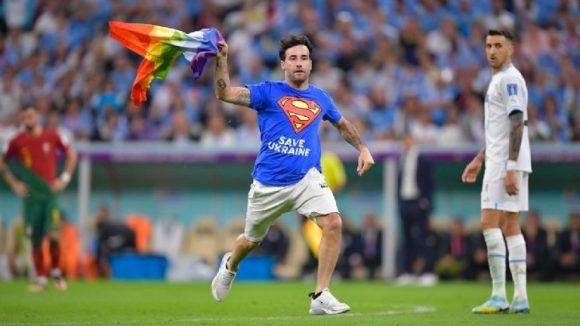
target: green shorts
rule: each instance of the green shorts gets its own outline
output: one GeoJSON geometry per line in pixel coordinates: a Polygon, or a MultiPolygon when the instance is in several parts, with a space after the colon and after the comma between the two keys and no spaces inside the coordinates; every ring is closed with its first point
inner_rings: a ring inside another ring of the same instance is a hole
{"type": "Polygon", "coordinates": [[[33,241],[41,241],[49,231],[60,231],[61,218],[56,194],[49,196],[43,196],[43,198],[35,198],[32,196],[24,200],[24,204],[23,211],[26,229],[26,234],[31,237],[33,241]]]}

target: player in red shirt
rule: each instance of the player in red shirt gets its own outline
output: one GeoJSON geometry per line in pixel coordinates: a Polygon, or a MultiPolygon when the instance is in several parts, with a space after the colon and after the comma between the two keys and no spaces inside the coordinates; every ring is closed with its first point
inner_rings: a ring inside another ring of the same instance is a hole
{"type": "Polygon", "coordinates": [[[37,278],[35,282],[29,289],[34,292],[39,292],[46,289],[47,281],[47,272],[44,266],[44,259],[41,247],[44,237],[48,235],[50,245],[51,265],[51,274],[55,288],[62,291],[66,290],[66,283],[59,269],[59,247],[58,243],[59,235],[60,217],[57,198],[57,194],[64,190],[69,183],[77,161],[76,153],[71,147],[68,140],[61,136],[57,131],[43,128],[39,123],[39,113],[33,105],[28,105],[22,108],[22,116],[23,130],[11,138],[4,150],[4,154],[0,159],[0,173],[8,184],[17,195],[23,198],[23,214],[25,219],[26,235],[31,239],[33,260],[37,278]],[[66,162],[62,174],[57,178],[57,155],[59,151],[66,155],[66,162]],[[11,173],[5,162],[14,158],[20,163],[13,166],[11,173]]]}

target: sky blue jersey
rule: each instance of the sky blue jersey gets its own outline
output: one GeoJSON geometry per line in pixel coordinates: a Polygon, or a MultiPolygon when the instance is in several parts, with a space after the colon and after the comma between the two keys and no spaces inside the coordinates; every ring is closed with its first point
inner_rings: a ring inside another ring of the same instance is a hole
{"type": "Polygon", "coordinates": [[[250,107],[256,110],[261,137],[261,145],[252,176],[261,183],[274,186],[282,186],[294,184],[300,181],[309,170],[314,167],[321,171],[320,161],[321,153],[321,147],[318,133],[322,119],[335,123],[341,119],[341,115],[329,95],[324,91],[312,85],[306,90],[298,90],[291,87],[284,81],[267,81],[262,83],[247,86],[250,92],[250,107]]]}

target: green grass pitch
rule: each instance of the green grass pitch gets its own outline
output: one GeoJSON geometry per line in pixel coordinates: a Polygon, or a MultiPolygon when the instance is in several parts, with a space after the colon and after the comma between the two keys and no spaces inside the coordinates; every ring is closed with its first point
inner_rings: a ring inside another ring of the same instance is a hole
{"type": "MultiPolygon", "coordinates": [[[[313,284],[309,282],[235,283],[228,299],[220,303],[212,300],[209,283],[173,284],[169,283],[117,282],[83,282],[71,283],[68,292],[60,293],[51,288],[43,293],[27,293],[27,282],[0,283],[0,325],[195,325],[441,325],[580,325],[580,283],[533,283],[529,285],[532,313],[525,315],[502,314],[498,315],[474,315],[470,313],[471,307],[480,304],[489,296],[490,283],[442,283],[430,288],[415,286],[399,287],[383,282],[336,282],[332,287],[333,293],[341,300],[351,305],[352,311],[344,315],[332,316],[311,316],[307,314],[309,306],[308,292],[312,290],[313,284]]],[[[511,297],[511,286],[508,290],[511,297]]]]}

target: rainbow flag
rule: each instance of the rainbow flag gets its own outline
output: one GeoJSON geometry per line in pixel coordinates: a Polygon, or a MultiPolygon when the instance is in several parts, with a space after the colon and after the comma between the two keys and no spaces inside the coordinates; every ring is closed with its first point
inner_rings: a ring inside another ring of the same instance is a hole
{"type": "Polygon", "coordinates": [[[127,23],[116,21],[109,21],[110,36],[129,49],[144,57],[137,71],[137,75],[132,87],[131,98],[134,104],[138,107],[147,99],[147,91],[153,79],[164,79],[167,75],[176,58],[182,54],[189,61],[195,79],[199,78],[203,71],[208,57],[215,56],[219,50],[217,43],[224,38],[217,29],[211,28],[204,29],[187,34],[181,31],[165,27],[147,24],[127,23]]]}

